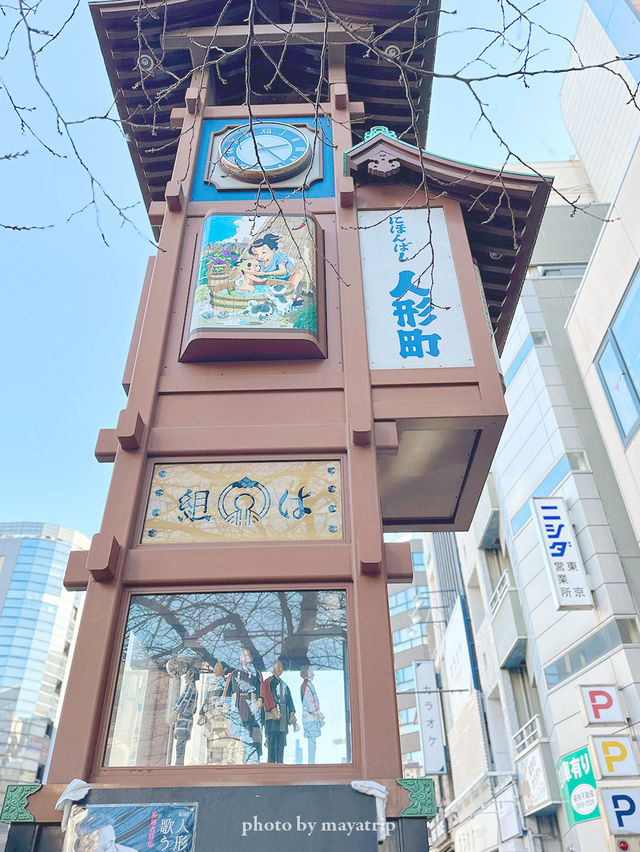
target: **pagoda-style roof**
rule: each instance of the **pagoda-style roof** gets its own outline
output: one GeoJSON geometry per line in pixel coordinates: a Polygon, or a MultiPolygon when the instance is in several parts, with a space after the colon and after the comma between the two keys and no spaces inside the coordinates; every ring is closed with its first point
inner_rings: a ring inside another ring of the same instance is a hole
{"type": "Polygon", "coordinates": [[[390,182],[409,186],[424,185],[430,200],[445,197],[460,202],[472,256],[479,270],[498,350],[502,351],[529,265],[553,179],[532,173],[524,174],[482,167],[445,159],[396,138],[393,131],[386,127],[377,127],[368,131],[364,139],[344,154],[344,173],[354,178],[356,184],[390,182]]]}
{"type": "MultiPolygon", "coordinates": [[[[205,40],[218,105],[237,105],[246,102],[245,51],[222,31],[245,26],[250,7],[248,0],[149,0],[99,0],[90,6],[120,116],[130,140],[131,154],[146,203],[164,198],[165,185],[171,177],[179,130],[170,127],[170,111],[183,105],[195,54],[175,36],[188,30],[215,28],[215,37],[205,40]]],[[[291,26],[295,9],[295,25],[309,23],[341,30],[346,44],[346,69],[351,101],[364,103],[366,119],[361,131],[382,123],[401,134],[411,127],[411,110],[398,68],[383,56],[398,57],[422,73],[408,73],[407,83],[419,123],[418,136],[424,141],[429,107],[440,0],[429,0],[422,8],[414,30],[415,0],[364,0],[327,0],[331,15],[326,20],[320,4],[311,0],[303,4],[287,0],[257,0],[256,29],[279,23],[281,30],[291,26]]],[[[251,75],[252,103],[301,102],[305,96],[315,103],[320,66],[324,63],[320,100],[328,101],[326,64],[329,51],[323,39],[287,38],[285,44],[271,46],[256,33],[256,40],[266,46],[251,49],[251,75]],[[278,64],[281,76],[268,85],[278,64]]]]}

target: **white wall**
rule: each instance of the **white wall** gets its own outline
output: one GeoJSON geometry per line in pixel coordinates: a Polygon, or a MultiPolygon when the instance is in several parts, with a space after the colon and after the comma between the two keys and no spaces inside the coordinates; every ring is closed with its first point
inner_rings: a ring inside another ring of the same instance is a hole
{"type": "MultiPolygon", "coordinates": [[[[640,130],[640,110],[629,102],[630,92],[635,92],[636,84],[623,62],[610,65],[611,71],[598,68],[567,73],[561,91],[561,104],[564,121],[576,148],[577,155],[584,165],[599,202],[612,202],[640,130]]],[[[576,49],[571,60],[571,67],[592,66],[611,60],[618,53],[589,7],[585,3],[573,44],[576,49]]]]}

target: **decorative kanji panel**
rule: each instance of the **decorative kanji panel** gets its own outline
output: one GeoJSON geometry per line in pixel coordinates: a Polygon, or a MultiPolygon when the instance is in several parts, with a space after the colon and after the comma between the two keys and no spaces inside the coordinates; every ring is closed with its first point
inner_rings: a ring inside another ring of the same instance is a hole
{"type": "Polygon", "coordinates": [[[146,544],[310,540],[338,540],[342,538],[341,474],[339,461],[293,461],[163,463],[155,464],[146,512],[142,541],[146,544]]]}

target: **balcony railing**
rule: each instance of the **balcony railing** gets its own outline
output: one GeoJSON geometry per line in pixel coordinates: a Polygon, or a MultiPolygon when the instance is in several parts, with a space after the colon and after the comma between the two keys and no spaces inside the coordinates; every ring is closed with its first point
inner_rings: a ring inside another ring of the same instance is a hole
{"type": "Polygon", "coordinates": [[[543,739],[543,733],[541,721],[539,715],[535,715],[522,726],[513,736],[515,747],[516,756],[518,756],[543,739]]]}
{"type": "Polygon", "coordinates": [[[506,595],[510,587],[510,579],[508,571],[505,570],[502,574],[490,599],[489,604],[490,611],[492,616],[496,613],[502,601],[506,595]]]}

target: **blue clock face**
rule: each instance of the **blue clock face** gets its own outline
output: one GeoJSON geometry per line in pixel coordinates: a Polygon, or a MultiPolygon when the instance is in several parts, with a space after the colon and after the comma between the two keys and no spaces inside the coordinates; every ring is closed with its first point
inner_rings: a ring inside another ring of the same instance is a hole
{"type": "Polygon", "coordinates": [[[221,165],[225,171],[237,177],[253,181],[260,180],[266,175],[269,179],[279,179],[296,173],[306,166],[311,156],[311,149],[308,138],[303,131],[294,126],[275,122],[254,122],[252,126],[246,124],[236,128],[225,135],[220,142],[219,152],[221,165]]]}

